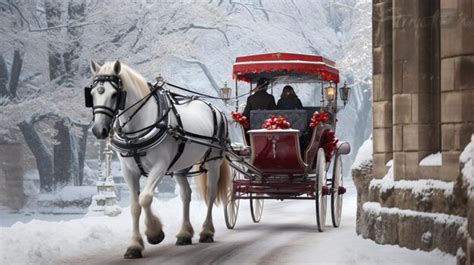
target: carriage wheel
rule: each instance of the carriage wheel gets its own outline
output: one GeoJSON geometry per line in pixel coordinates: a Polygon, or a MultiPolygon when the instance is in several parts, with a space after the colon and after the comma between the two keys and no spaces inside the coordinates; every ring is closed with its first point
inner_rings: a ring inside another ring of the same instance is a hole
{"type": "MultiPolygon", "coordinates": [[[[237,218],[239,206],[239,202],[240,200],[235,198],[235,193],[233,190],[233,185],[228,189],[227,194],[228,198],[228,202],[224,209],[225,222],[228,229],[233,229],[235,226],[237,218]]],[[[236,180],[240,179],[240,173],[236,170],[232,168],[231,169],[231,170],[233,178],[233,182],[236,180]]]]}
{"type": "Polygon", "coordinates": [[[326,169],[325,171],[326,163],[324,149],[320,147],[317,154],[316,171],[316,183],[315,187],[316,191],[316,199],[315,197],[316,205],[316,219],[319,232],[323,232],[325,228],[326,217],[327,203],[327,199],[328,189],[326,185],[326,169]]]}
{"type": "Polygon", "coordinates": [[[253,222],[255,223],[259,223],[263,212],[264,200],[262,199],[256,199],[252,198],[252,194],[250,197],[250,208],[253,222]]]}
{"type": "Polygon", "coordinates": [[[339,227],[341,220],[343,196],[345,190],[343,187],[343,182],[342,163],[341,156],[336,156],[333,171],[332,189],[331,198],[331,208],[332,222],[334,227],[339,227]]]}

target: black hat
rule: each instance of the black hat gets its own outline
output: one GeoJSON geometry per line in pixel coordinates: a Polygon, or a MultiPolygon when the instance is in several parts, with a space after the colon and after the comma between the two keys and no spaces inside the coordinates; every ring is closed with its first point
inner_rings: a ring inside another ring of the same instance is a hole
{"type": "Polygon", "coordinates": [[[257,87],[260,88],[266,88],[269,84],[269,80],[267,78],[263,77],[262,77],[258,79],[257,83],[257,87]]]}

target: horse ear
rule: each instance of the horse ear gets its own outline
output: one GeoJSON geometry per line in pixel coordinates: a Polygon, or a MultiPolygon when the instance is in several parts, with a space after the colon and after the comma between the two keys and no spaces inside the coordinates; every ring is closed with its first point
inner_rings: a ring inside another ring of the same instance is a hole
{"type": "Polygon", "coordinates": [[[114,65],[114,71],[117,76],[120,72],[121,70],[121,63],[117,60],[114,65]]]}
{"type": "Polygon", "coordinates": [[[99,70],[102,67],[93,60],[90,60],[90,68],[93,74],[97,74],[99,70]]]}

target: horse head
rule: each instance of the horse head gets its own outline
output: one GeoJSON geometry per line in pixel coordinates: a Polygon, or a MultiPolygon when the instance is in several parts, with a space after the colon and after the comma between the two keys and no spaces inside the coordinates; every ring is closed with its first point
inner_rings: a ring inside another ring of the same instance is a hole
{"type": "Polygon", "coordinates": [[[121,63],[117,61],[111,63],[107,63],[101,66],[91,59],[90,66],[91,70],[94,75],[93,81],[91,85],[85,88],[85,106],[93,108],[93,124],[92,133],[99,139],[105,139],[110,133],[115,117],[121,109],[123,109],[125,105],[126,93],[123,88],[120,75],[121,69],[121,63]]]}

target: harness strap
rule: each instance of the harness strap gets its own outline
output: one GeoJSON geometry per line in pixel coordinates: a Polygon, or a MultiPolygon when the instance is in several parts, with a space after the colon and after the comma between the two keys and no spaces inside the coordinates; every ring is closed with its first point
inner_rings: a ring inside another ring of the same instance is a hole
{"type": "MultiPolygon", "coordinates": [[[[166,93],[166,94],[170,100],[171,109],[173,112],[177,121],[178,125],[177,130],[178,130],[178,134],[182,134],[184,131],[182,121],[180,115],[177,111],[176,107],[175,106],[175,102],[176,100],[171,96],[169,92],[166,93]]],[[[185,147],[185,142],[181,137],[181,141],[179,144],[177,153],[170,164],[167,169],[167,172],[171,169],[181,156],[184,151],[185,147]]],[[[176,140],[180,139],[180,137],[175,136],[176,140]]]]}
{"type": "Polygon", "coordinates": [[[128,153],[121,153],[119,154],[123,157],[133,157],[136,164],[140,171],[140,174],[146,177],[148,177],[148,173],[144,170],[140,157],[144,156],[147,154],[144,152],[137,152],[137,150],[134,150],[128,153]]]}

